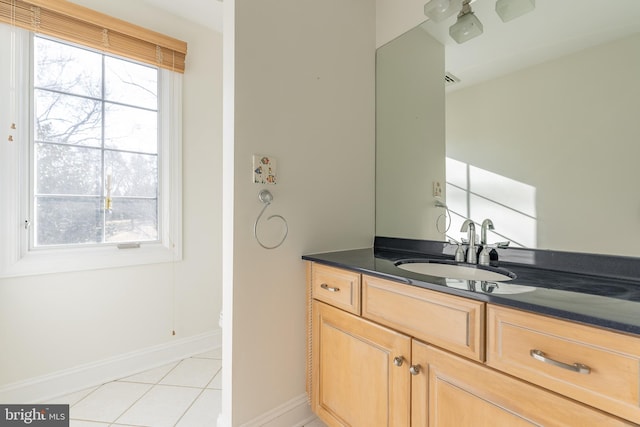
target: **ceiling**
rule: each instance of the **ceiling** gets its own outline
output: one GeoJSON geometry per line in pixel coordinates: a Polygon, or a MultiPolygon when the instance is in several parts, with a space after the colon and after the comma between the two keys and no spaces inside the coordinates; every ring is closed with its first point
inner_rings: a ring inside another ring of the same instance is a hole
{"type": "Polygon", "coordinates": [[[222,0],[182,0],[178,1],[174,0],[143,0],[144,2],[155,6],[183,18],[219,32],[222,32],[223,13],[222,8],[222,0]]]}
{"type": "MultiPolygon", "coordinates": [[[[462,81],[451,88],[459,88],[574,52],[592,46],[640,32],[640,0],[536,0],[536,10],[504,24],[495,12],[495,0],[472,0],[472,8],[484,27],[484,34],[461,45],[456,44],[448,35],[448,29],[455,21],[455,16],[439,23],[427,21],[421,26],[445,46],[447,70],[462,81]]],[[[222,33],[222,0],[142,0],[150,4],[222,33]]],[[[393,7],[415,10],[415,1],[398,0],[393,7]]]]}
{"type": "Polygon", "coordinates": [[[449,72],[461,79],[461,83],[451,86],[459,88],[555,58],[609,41],[640,32],[640,0],[537,0],[534,11],[503,24],[495,10],[495,0],[477,0],[471,3],[473,10],[484,26],[484,34],[459,46],[448,34],[448,28],[457,20],[454,16],[440,23],[424,22],[423,28],[445,45],[446,67],[449,72]]]}

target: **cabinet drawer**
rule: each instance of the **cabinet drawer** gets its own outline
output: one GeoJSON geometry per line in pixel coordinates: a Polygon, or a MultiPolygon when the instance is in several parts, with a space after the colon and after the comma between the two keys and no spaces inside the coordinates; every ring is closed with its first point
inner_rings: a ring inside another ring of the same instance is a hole
{"type": "Polygon", "coordinates": [[[478,427],[483,426],[524,427],[543,426],[618,427],[635,425],[557,394],[488,368],[482,365],[415,341],[412,344],[412,364],[421,366],[420,373],[412,378],[412,427],[478,427]]]}
{"type": "Polygon", "coordinates": [[[395,329],[426,342],[476,360],[484,361],[484,303],[374,277],[364,275],[363,280],[362,316],[395,329]]]}
{"type": "Polygon", "coordinates": [[[360,295],[361,295],[360,274],[353,272],[320,264],[313,263],[311,275],[312,285],[312,294],[314,299],[320,300],[349,312],[359,315],[361,306],[360,295]]]}
{"type": "Polygon", "coordinates": [[[534,314],[488,305],[488,318],[487,365],[635,422],[640,423],[639,391],[640,385],[640,338],[534,314]]]}

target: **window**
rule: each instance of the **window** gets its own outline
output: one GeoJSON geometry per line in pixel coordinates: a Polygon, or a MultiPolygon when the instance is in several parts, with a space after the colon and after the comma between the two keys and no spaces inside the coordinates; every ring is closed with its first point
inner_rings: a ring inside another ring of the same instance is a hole
{"type": "Polygon", "coordinates": [[[0,105],[0,116],[13,116],[17,125],[9,141],[4,137],[0,149],[0,231],[7,239],[0,239],[0,276],[22,275],[170,261],[181,258],[181,75],[171,71],[0,24],[0,55],[16,58],[15,70],[0,70],[0,99],[10,99],[14,92],[15,105],[0,105]]]}
{"type": "Polygon", "coordinates": [[[32,159],[33,183],[31,248],[65,245],[158,241],[159,234],[158,195],[158,69],[41,37],[34,37],[33,62],[33,101],[34,105],[32,159]]]}

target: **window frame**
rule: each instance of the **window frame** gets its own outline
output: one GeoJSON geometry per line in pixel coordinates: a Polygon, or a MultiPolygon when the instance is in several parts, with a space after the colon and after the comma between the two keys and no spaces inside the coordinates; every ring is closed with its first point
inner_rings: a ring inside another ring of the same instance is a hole
{"type": "MultiPolygon", "coordinates": [[[[16,114],[17,128],[14,132],[14,142],[10,143],[5,139],[0,141],[0,234],[0,277],[7,277],[89,270],[178,261],[182,259],[182,74],[159,68],[159,162],[158,166],[159,190],[159,238],[157,242],[140,242],[139,247],[106,243],[95,245],[78,245],[71,247],[38,248],[30,249],[30,226],[31,198],[34,175],[30,168],[33,142],[33,84],[30,71],[33,54],[33,32],[3,25],[3,30],[15,33],[16,81],[16,114]]],[[[9,74],[9,70],[0,70],[0,91],[11,90],[8,79],[2,79],[3,72],[9,74]]],[[[10,115],[10,105],[0,105],[0,116],[10,115]]],[[[0,49],[6,49],[7,43],[3,43],[0,49]]]]}

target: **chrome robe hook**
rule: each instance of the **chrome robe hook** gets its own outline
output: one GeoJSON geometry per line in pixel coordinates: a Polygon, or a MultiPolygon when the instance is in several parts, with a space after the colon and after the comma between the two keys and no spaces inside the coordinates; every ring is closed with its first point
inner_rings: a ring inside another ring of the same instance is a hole
{"type": "Polygon", "coordinates": [[[288,233],[288,225],[286,220],[283,216],[279,215],[272,215],[267,217],[267,221],[272,219],[277,218],[281,219],[285,227],[285,231],[284,235],[279,243],[275,245],[271,246],[266,245],[261,242],[258,236],[257,230],[258,224],[262,216],[267,208],[273,200],[273,196],[269,190],[263,189],[258,194],[258,198],[264,205],[254,224],[254,236],[256,240],[260,246],[266,249],[274,249],[282,245],[287,237],[288,233]]]}

